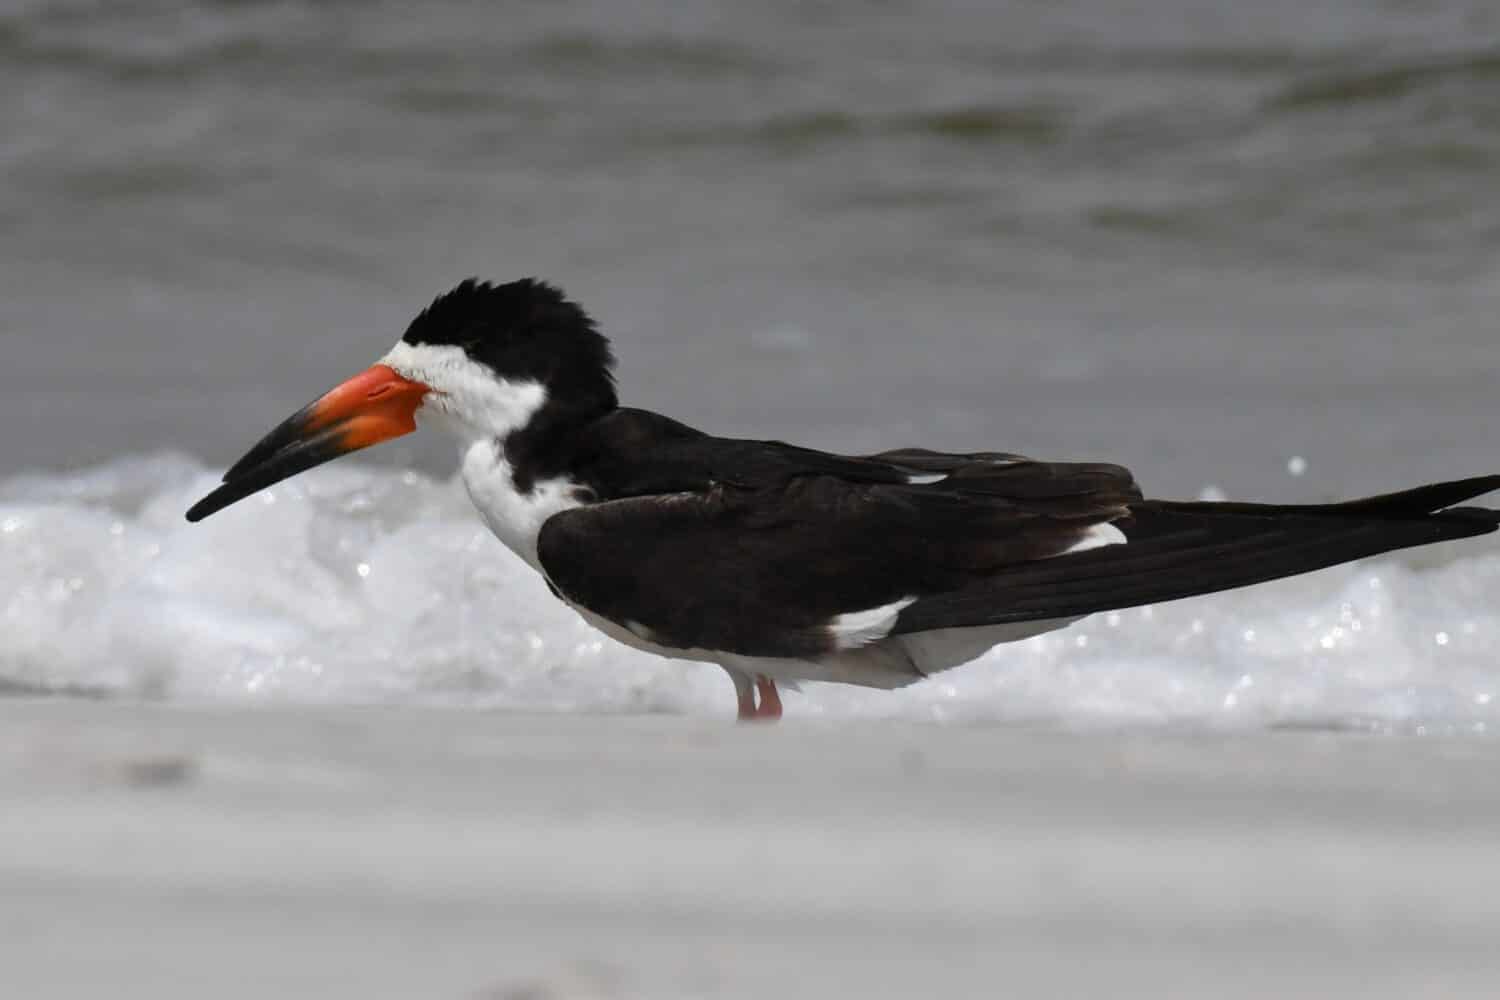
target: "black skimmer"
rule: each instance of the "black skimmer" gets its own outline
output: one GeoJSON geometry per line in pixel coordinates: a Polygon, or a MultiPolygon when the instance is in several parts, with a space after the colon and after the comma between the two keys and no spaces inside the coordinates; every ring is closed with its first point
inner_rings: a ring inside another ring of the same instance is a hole
{"type": "Polygon", "coordinates": [[[283,422],[228,471],[221,485],[186,514],[193,522],[305,469],[412,431],[427,417],[450,428],[463,444],[462,479],[485,522],[504,544],[543,575],[552,592],[600,630],[626,644],[666,656],[718,663],[736,683],[740,719],[780,717],[777,684],[814,679],[893,689],[970,660],[996,645],[1066,626],[1093,613],[1178,599],[1298,574],[1391,550],[1490,533],[1500,526],[1500,511],[1453,506],[1500,487],[1500,475],[1474,478],[1341,503],[1299,506],[1146,500],[1127,469],[1107,463],[1046,463],[1004,453],[949,454],[917,448],[846,457],[777,442],[718,438],[659,414],[618,406],[610,345],[587,314],[555,287],[532,279],[497,285],[467,280],[429,305],[382,360],[283,422]]]}

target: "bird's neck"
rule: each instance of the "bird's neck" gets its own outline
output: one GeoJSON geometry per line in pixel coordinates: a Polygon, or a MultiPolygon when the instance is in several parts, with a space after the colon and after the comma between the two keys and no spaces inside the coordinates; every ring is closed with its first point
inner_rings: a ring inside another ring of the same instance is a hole
{"type": "Polygon", "coordinates": [[[597,417],[572,410],[543,408],[521,427],[503,436],[478,435],[465,446],[461,474],[471,499],[494,534],[513,551],[538,570],[537,539],[544,522],[552,515],[594,500],[594,493],[574,472],[580,443],[597,417]]]}
{"type": "Polygon", "coordinates": [[[524,493],[536,483],[549,479],[568,478],[583,481],[576,473],[580,464],[587,464],[596,428],[619,409],[612,391],[606,396],[557,396],[549,398],[521,426],[503,435],[496,436],[506,461],[513,471],[516,488],[524,493]]]}

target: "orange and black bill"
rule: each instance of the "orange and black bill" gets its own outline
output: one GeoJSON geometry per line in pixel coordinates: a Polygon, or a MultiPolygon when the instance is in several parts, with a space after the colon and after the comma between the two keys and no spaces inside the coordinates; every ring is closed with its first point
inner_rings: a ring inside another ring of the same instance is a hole
{"type": "Polygon", "coordinates": [[[287,478],[341,456],[415,431],[415,414],[430,389],[423,383],[407,380],[386,365],[378,365],[345,382],[289,418],[256,445],[226,473],[223,484],[189,510],[186,518],[193,523],[287,478]]]}

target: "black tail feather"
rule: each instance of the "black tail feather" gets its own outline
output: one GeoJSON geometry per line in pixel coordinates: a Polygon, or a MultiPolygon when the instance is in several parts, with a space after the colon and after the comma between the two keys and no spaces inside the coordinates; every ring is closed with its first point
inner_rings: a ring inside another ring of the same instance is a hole
{"type": "Polygon", "coordinates": [[[1130,516],[1115,522],[1129,542],[1011,566],[973,587],[921,599],[901,612],[894,630],[899,633],[1082,616],[1236,588],[1320,569],[1393,550],[1491,533],[1500,527],[1500,511],[1476,508],[1441,509],[1500,488],[1500,475],[1425,486],[1403,492],[1337,504],[1299,506],[1201,502],[1145,501],[1131,505],[1130,516]]]}
{"type": "Polygon", "coordinates": [[[1500,489],[1500,476],[1484,476],[1418,487],[1398,492],[1336,503],[1312,505],[1279,505],[1227,502],[1209,502],[1153,501],[1158,505],[1176,510],[1220,514],[1243,514],[1259,516],[1282,514],[1304,516],[1320,515],[1343,516],[1357,515],[1375,518],[1402,518],[1428,515],[1459,503],[1500,489]]]}

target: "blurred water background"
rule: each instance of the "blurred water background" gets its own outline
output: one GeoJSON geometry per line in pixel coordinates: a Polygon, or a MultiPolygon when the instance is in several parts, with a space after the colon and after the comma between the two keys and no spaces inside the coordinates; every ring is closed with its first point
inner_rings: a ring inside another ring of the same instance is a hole
{"type": "MultiPolygon", "coordinates": [[[[333,696],[473,689],[520,704],[691,707],[657,668],[607,647],[640,674],[584,670],[576,687],[527,674],[489,643],[521,643],[557,670],[595,638],[550,605],[497,631],[484,625],[536,587],[462,510],[445,441],[412,437],[370,460],[423,472],[330,471],[283,496],[322,491],[327,505],[279,520],[259,506],[187,535],[179,509],[269,425],[384,351],[423,303],[464,276],[550,278],[583,302],[617,342],[623,398],[717,431],[853,451],[915,445],[1121,461],[1156,495],[1309,501],[1500,470],[1493,432],[1500,367],[1500,8],[1486,0],[1289,0],[780,2],[358,2],[11,2],[0,15],[0,473],[7,556],[0,682],[25,689],[308,691],[308,677],[348,676],[333,696]],[[450,644],[436,674],[380,671],[415,632],[349,647],[363,623],[418,613],[452,586],[448,549],[485,544],[458,610],[473,642],[450,644]],[[372,590],[383,532],[421,508],[438,520],[407,535],[404,571],[429,584],[420,594],[372,590]],[[251,541],[286,537],[281,563],[251,541]]],[[[1148,631],[1154,674],[1108,653],[1061,646],[1080,673],[1017,710],[1014,687],[980,703],[996,711],[1204,716],[1260,700],[1261,717],[1489,718],[1499,644],[1486,584],[1500,569],[1494,546],[1471,545],[1410,578],[1387,613],[1408,616],[1379,642],[1349,629],[1385,568],[1359,568],[1188,609],[1172,632],[1148,631]],[[1269,628],[1292,649],[1283,687],[1255,688],[1257,657],[1237,653],[1269,628]],[[1325,667],[1354,694],[1321,702],[1299,685],[1325,667]],[[1110,701],[1122,678],[1146,676],[1142,697],[1110,701]]],[[[953,675],[992,685],[1001,662],[953,675]]]]}

